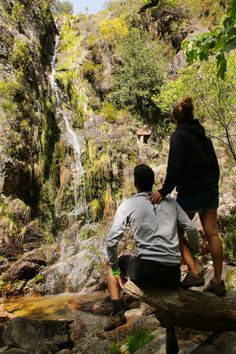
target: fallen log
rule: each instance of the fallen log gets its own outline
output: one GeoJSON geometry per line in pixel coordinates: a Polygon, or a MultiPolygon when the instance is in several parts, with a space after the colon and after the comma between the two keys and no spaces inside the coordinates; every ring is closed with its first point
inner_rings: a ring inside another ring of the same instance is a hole
{"type": "Polygon", "coordinates": [[[176,290],[167,290],[159,288],[146,288],[140,289],[131,281],[127,281],[124,286],[124,291],[135,298],[151,306],[156,310],[155,314],[163,327],[168,328],[172,328],[176,327],[187,328],[204,331],[215,331],[219,332],[226,331],[232,331],[236,330],[236,292],[227,293],[225,297],[221,298],[209,293],[191,290],[186,290],[179,288],[176,290]]]}

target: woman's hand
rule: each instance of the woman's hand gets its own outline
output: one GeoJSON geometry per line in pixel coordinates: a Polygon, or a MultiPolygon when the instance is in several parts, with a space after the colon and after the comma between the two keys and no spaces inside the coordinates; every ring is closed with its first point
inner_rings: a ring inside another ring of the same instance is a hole
{"type": "Polygon", "coordinates": [[[149,200],[150,200],[152,204],[159,204],[163,199],[162,195],[157,191],[158,192],[153,193],[150,195],[149,200]]]}

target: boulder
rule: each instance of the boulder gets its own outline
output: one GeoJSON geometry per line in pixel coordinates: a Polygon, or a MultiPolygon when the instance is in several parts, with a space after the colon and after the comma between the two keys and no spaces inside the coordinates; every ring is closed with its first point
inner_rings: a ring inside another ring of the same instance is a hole
{"type": "Polygon", "coordinates": [[[32,320],[21,317],[17,317],[19,318],[14,318],[4,330],[3,335],[3,342],[5,346],[12,347],[16,347],[27,352],[29,354],[48,354],[56,352],[63,349],[69,349],[73,346],[70,340],[70,328],[68,323],[63,321],[36,320],[32,320]]]}

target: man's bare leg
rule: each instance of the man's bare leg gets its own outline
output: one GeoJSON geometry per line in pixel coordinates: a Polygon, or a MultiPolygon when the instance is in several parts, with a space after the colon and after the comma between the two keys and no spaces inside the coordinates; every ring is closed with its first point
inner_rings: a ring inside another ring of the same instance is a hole
{"type": "MultiPolygon", "coordinates": [[[[197,274],[200,272],[200,269],[197,263],[192,254],[192,252],[187,241],[184,236],[184,231],[180,228],[178,226],[178,232],[180,249],[181,255],[185,264],[187,265],[189,270],[194,274],[196,275],[197,274]]],[[[192,220],[195,214],[196,213],[189,213],[191,212],[187,213],[187,214],[191,220],[192,220]]]]}
{"type": "Polygon", "coordinates": [[[219,236],[217,225],[217,209],[207,209],[204,213],[200,215],[200,218],[204,232],[208,241],[209,246],[209,250],[211,254],[213,262],[214,268],[214,278],[213,278],[216,283],[221,283],[222,268],[223,262],[223,249],[222,242],[219,236]]]}
{"type": "Polygon", "coordinates": [[[122,287],[122,281],[120,276],[116,277],[118,276],[113,275],[111,266],[108,263],[106,266],[106,272],[108,289],[110,294],[112,306],[112,316],[107,323],[104,328],[105,331],[110,331],[126,323],[126,318],[123,312],[122,311],[120,297],[120,291],[122,287]]]}
{"type": "Polygon", "coordinates": [[[178,228],[179,243],[181,255],[185,264],[187,265],[189,270],[194,274],[198,274],[200,271],[200,269],[197,263],[192,254],[192,252],[189,246],[187,241],[184,236],[184,233],[182,229],[178,228]]]}
{"type": "Polygon", "coordinates": [[[112,300],[120,300],[120,287],[119,282],[117,277],[112,274],[112,269],[111,267],[107,262],[106,266],[106,270],[107,284],[111,299],[112,300]]]}

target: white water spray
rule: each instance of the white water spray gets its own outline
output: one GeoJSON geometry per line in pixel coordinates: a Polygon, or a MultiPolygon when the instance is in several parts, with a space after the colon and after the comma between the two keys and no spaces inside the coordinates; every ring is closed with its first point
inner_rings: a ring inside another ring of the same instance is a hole
{"type": "Polygon", "coordinates": [[[75,172],[73,176],[74,188],[74,194],[75,206],[71,214],[76,216],[82,213],[87,213],[88,209],[86,202],[85,186],[84,175],[85,172],[81,163],[81,151],[79,138],[76,133],[73,129],[71,119],[69,112],[64,109],[63,108],[59,87],[58,87],[55,75],[56,75],[56,64],[57,50],[59,42],[59,36],[56,36],[55,43],[55,48],[53,56],[51,62],[51,74],[49,75],[49,79],[52,89],[52,90],[55,95],[57,103],[57,108],[58,114],[62,117],[65,127],[65,132],[66,140],[67,144],[71,146],[73,150],[75,159],[75,163],[73,169],[75,172]],[[80,185],[80,190],[78,193],[78,185],[80,185]]]}

